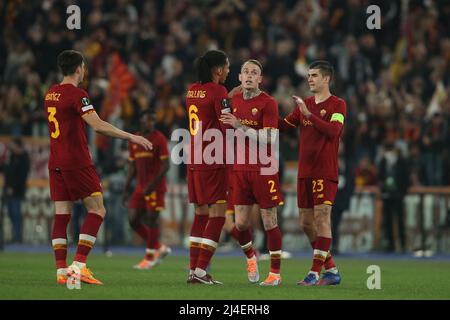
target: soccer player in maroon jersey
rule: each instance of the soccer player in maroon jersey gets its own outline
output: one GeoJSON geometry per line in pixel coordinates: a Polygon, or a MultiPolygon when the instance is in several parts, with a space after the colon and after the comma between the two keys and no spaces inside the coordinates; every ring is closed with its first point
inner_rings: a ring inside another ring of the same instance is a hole
{"type": "Polygon", "coordinates": [[[171,252],[171,249],[165,245],[159,243],[160,228],[159,221],[159,214],[164,208],[164,198],[166,190],[166,186],[165,175],[169,169],[167,140],[163,134],[159,131],[154,129],[154,115],[150,110],[146,110],[140,114],[140,121],[141,131],[137,134],[143,136],[151,142],[153,146],[153,150],[149,151],[137,144],[129,142],[129,168],[125,186],[124,199],[124,203],[128,203],[129,211],[129,219],[130,225],[142,238],[146,243],[146,253],[144,258],[133,268],[142,270],[151,269],[162,261],[165,256],[171,252]],[[133,194],[128,202],[128,199],[128,190],[134,176],[137,181],[133,194]]]}
{"type": "Polygon", "coordinates": [[[195,205],[195,215],[190,234],[190,271],[187,283],[222,284],[214,279],[205,271],[216,249],[225,220],[227,183],[227,176],[224,162],[206,164],[203,158],[203,152],[210,142],[203,141],[202,137],[205,131],[211,129],[223,130],[219,121],[223,101],[228,98],[228,92],[222,84],[227,78],[229,71],[229,60],[224,52],[217,50],[210,50],[196,60],[195,66],[197,71],[198,81],[191,85],[188,89],[186,97],[186,107],[188,112],[191,143],[190,150],[190,160],[187,171],[189,200],[195,205]]]}
{"type": "Polygon", "coordinates": [[[300,220],[300,226],[309,238],[314,252],[311,270],[303,280],[298,282],[299,285],[336,285],[340,283],[341,277],[329,251],[332,239],[331,228],[331,209],[337,191],[338,179],[338,156],[339,140],[342,133],[344,121],[346,114],[346,104],[344,100],[330,93],[329,85],[333,77],[333,68],[328,61],[316,61],[309,66],[308,79],[309,88],[314,95],[303,100],[297,96],[293,97],[298,107],[282,121],[278,122],[280,130],[291,128],[300,127],[298,182],[297,189],[300,220]],[[327,270],[319,281],[319,276],[323,267],[327,270]]]}
{"type": "Polygon", "coordinates": [[[60,53],[57,58],[57,63],[64,77],[61,83],[51,86],[46,94],[44,103],[45,111],[48,116],[48,126],[50,138],[49,177],[51,199],[55,205],[55,215],[52,233],[52,244],[56,260],[57,276],[57,282],[62,284],[66,282],[69,276],[75,274],[83,282],[93,284],[102,284],[99,280],[95,279],[92,273],[86,266],[86,259],[95,242],[97,233],[103,221],[106,211],[103,204],[102,187],[89,153],[85,131],[85,122],[98,133],[131,141],[140,145],[147,150],[151,150],[152,145],[147,139],[123,131],[100,119],[91,104],[87,93],[77,86],[83,81],[85,64],[81,53],[71,50],[67,50],[60,53]],[[78,246],[73,263],[68,268],[66,263],[67,247],[67,226],[70,220],[73,204],[77,199],[82,199],[88,213],[80,231],[78,246]]]}
{"type": "Polygon", "coordinates": [[[268,286],[276,286],[281,284],[280,265],[281,260],[282,238],[277,222],[277,206],[282,204],[277,165],[274,173],[263,174],[264,167],[259,158],[259,151],[254,148],[248,140],[241,141],[245,146],[245,163],[240,163],[239,158],[239,134],[244,134],[254,141],[259,143],[258,148],[265,148],[276,143],[276,139],[278,123],[278,105],[272,97],[258,88],[262,80],[262,65],[256,60],[248,60],[242,65],[239,77],[244,92],[233,96],[231,105],[234,113],[224,113],[221,118],[222,122],[236,129],[237,143],[237,150],[235,163],[233,167],[233,202],[235,206],[235,222],[239,235],[239,242],[247,257],[247,270],[249,282],[255,283],[259,281],[259,274],[255,251],[252,244],[252,236],[249,228],[251,211],[254,204],[259,204],[264,227],[267,233],[268,245],[270,256],[270,271],[268,277],[259,285],[268,286]],[[258,154],[256,163],[251,163],[252,154],[258,154]]]}

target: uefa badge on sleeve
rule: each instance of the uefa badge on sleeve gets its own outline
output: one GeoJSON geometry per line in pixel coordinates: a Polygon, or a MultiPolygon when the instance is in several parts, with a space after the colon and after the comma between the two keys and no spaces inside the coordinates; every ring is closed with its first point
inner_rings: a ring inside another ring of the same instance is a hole
{"type": "Polygon", "coordinates": [[[83,106],[88,106],[90,103],[89,99],[87,97],[83,97],[81,100],[81,102],[83,106]]]}

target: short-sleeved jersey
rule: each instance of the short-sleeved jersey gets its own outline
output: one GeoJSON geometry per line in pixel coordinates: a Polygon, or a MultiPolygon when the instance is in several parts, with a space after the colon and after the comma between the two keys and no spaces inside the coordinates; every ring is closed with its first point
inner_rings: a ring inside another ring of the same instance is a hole
{"type": "Polygon", "coordinates": [[[227,98],[228,93],[224,86],[211,82],[203,84],[198,82],[191,85],[188,89],[186,96],[186,107],[188,114],[191,143],[189,154],[188,168],[191,170],[211,170],[219,168],[225,168],[225,157],[224,150],[222,150],[222,164],[213,163],[208,165],[203,158],[203,152],[207,146],[212,142],[210,141],[203,141],[203,137],[206,130],[212,129],[216,129],[223,132],[223,126],[219,120],[221,112],[221,105],[223,100],[227,98]]]}
{"type": "MultiPolygon", "coordinates": [[[[244,99],[242,93],[234,95],[231,103],[234,115],[240,120],[243,125],[250,127],[256,130],[266,128],[278,128],[278,104],[271,96],[264,92],[262,92],[257,96],[247,100],[244,99]]],[[[261,164],[258,143],[252,144],[248,138],[245,139],[245,159],[243,158],[242,149],[242,140],[236,138],[235,149],[235,158],[233,168],[234,171],[259,171],[263,167],[267,167],[271,164],[261,164]],[[253,162],[251,158],[256,159],[256,163],[253,162]],[[242,163],[244,159],[246,163],[242,163]]],[[[272,162],[274,155],[270,155],[270,149],[264,146],[265,150],[261,152],[271,158],[272,162]]]]}
{"type": "Polygon", "coordinates": [[[81,116],[95,111],[94,107],[91,105],[88,94],[83,90],[71,84],[58,84],[52,86],[47,92],[44,99],[44,106],[47,117],[50,140],[50,146],[49,169],[73,170],[93,165],[88,147],[85,129],[86,125],[81,116]]]}
{"type": "MultiPolygon", "coordinates": [[[[142,189],[146,188],[148,184],[154,180],[161,170],[163,163],[163,161],[169,157],[167,140],[163,134],[159,131],[156,130],[144,137],[151,142],[153,146],[153,150],[146,150],[140,145],[130,142],[128,143],[129,155],[129,161],[133,161],[135,163],[137,186],[142,189]]],[[[166,192],[166,181],[164,176],[155,188],[155,191],[162,192],[166,192]]],[[[138,133],[137,133],[139,135],[143,135],[138,133]]]]}
{"type": "Polygon", "coordinates": [[[346,104],[344,100],[333,95],[324,101],[316,104],[314,96],[306,98],[304,101],[307,107],[312,114],[309,119],[303,116],[298,107],[283,120],[291,126],[300,128],[299,151],[298,174],[298,178],[322,178],[334,181],[338,181],[338,154],[339,142],[343,127],[344,119],[346,115],[346,104]]]}

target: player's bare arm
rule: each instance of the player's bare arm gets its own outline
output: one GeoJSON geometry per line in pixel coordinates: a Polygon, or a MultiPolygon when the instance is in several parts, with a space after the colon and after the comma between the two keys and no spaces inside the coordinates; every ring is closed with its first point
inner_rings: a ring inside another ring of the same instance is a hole
{"type": "Polygon", "coordinates": [[[124,139],[140,145],[147,150],[152,150],[152,143],[145,138],[141,136],[134,135],[119,129],[107,122],[101,119],[96,112],[91,112],[83,116],[83,120],[85,120],[96,132],[112,137],[124,139]]]}
{"type": "Polygon", "coordinates": [[[236,129],[242,130],[245,134],[246,132],[250,138],[256,141],[261,141],[267,144],[271,144],[276,142],[276,137],[279,129],[271,128],[265,128],[256,130],[248,126],[242,124],[240,120],[237,117],[230,113],[223,113],[221,116],[220,121],[225,124],[229,125],[236,129]]]}

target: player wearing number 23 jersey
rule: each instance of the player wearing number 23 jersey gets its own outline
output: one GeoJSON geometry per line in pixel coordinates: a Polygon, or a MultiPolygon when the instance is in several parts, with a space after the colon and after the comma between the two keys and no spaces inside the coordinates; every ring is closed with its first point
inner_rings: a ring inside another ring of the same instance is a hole
{"type": "Polygon", "coordinates": [[[337,156],[340,136],[341,136],[344,118],[346,114],[346,105],[345,101],[333,95],[326,100],[316,104],[314,96],[305,99],[305,103],[313,115],[308,119],[302,115],[298,107],[280,123],[282,127],[300,127],[298,182],[298,208],[311,208],[315,205],[324,204],[332,205],[337,191],[338,175],[338,169],[337,156]]]}

